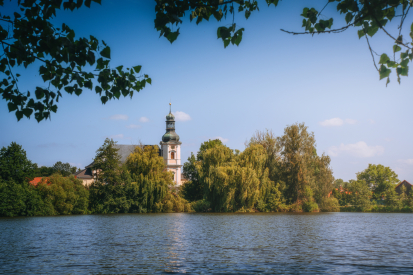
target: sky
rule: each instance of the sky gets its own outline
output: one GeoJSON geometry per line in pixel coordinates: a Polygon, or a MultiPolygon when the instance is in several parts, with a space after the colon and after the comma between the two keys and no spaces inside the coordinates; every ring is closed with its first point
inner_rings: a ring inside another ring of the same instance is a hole
{"type": "MultiPolygon", "coordinates": [[[[53,21],[55,25],[68,24],[75,32],[77,38],[92,35],[106,42],[111,48],[111,67],[143,65],[141,71],[152,78],[152,83],[131,98],[110,101],[102,105],[99,96],[87,89],[79,96],[63,93],[56,112],[49,120],[38,123],[34,118],[17,121],[14,113],[9,113],[5,101],[0,102],[0,147],[8,147],[13,140],[22,146],[30,160],[40,165],[51,166],[59,160],[81,168],[92,162],[97,150],[108,136],[121,144],[159,144],[165,131],[165,117],[169,112],[169,101],[176,118],[176,131],[182,143],[182,162],[186,161],[191,152],[197,152],[203,141],[218,138],[232,149],[244,150],[246,141],[257,131],[272,130],[276,136],[282,136],[286,126],[303,122],[315,136],[318,154],[324,153],[330,156],[334,178],[353,179],[370,164],[381,164],[389,167],[399,175],[399,179],[413,182],[413,129],[412,125],[413,109],[412,77],[403,77],[400,86],[393,71],[390,84],[386,87],[385,80],[380,81],[365,39],[358,39],[356,27],[338,34],[292,36],[279,30],[303,31],[301,10],[313,2],[320,11],[324,4],[320,1],[281,1],[277,8],[267,6],[260,0],[260,11],[253,12],[247,21],[241,12],[234,15],[237,26],[245,28],[242,42],[238,47],[231,45],[224,49],[222,41],[217,39],[216,31],[219,26],[230,26],[232,18],[218,22],[213,18],[198,25],[189,21],[189,13],[180,27],[180,36],[172,45],[154,29],[155,1],[103,0],[101,6],[93,2],[90,9],[85,7],[74,11],[59,11],[53,21]]],[[[18,85],[22,91],[34,91],[36,86],[46,87],[37,72],[38,67],[34,64],[25,69],[15,69],[22,75],[18,85]]],[[[377,53],[390,53],[393,43],[387,36],[380,32],[370,40],[373,48],[377,53]]],[[[332,4],[323,11],[325,18],[333,17],[336,28],[345,25],[344,19],[332,4]]],[[[389,29],[397,30],[397,22],[391,22],[389,29]]],[[[5,8],[11,10],[7,0],[5,8]]],[[[409,37],[407,25],[405,37],[409,37]]],[[[406,22],[413,21],[408,17],[406,22]]]]}

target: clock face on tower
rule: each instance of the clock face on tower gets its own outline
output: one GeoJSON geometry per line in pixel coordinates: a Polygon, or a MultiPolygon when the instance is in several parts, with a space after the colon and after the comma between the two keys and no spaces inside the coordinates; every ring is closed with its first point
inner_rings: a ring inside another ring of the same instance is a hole
{"type": "Polygon", "coordinates": [[[172,123],[168,123],[167,126],[167,128],[173,128],[174,126],[174,124],[172,123]]]}

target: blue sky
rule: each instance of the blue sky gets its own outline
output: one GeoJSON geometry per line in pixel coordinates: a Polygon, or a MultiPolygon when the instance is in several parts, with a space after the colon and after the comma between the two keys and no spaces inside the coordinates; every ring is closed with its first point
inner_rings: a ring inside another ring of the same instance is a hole
{"type": "MultiPolygon", "coordinates": [[[[399,179],[413,182],[413,131],[412,126],[413,108],[412,78],[403,78],[400,86],[393,73],[388,88],[375,71],[365,39],[359,40],[355,28],[339,34],[308,36],[295,36],[284,33],[279,29],[301,31],[301,13],[306,1],[281,1],[277,8],[268,8],[261,1],[260,12],[254,12],[246,22],[242,13],[234,15],[237,25],[245,28],[243,39],[239,47],[231,45],[224,49],[222,42],[216,38],[216,27],[232,24],[232,20],[203,22],[197,25],[186,18],[180,30],[181,34],[172,45],[154,29],[154,1],[104,0],[102,5],[92,4],[92,8],[82,8],[73,12],[60,11],[55,20],[56,24],[66,23],[74,29],[77,37],[93,35],[111,45],[112,67],[142,65],[142,72],[150,75],[153,83],[133,97],[110,101],[104,106],[96,94],[86,89],[80,97],[64,93],[57,112],[50,121],[36,122],[34,118],[17,121],[14,114],[8,112],[5,102],[0,105],[0,147],[7,146],[13,141],[22,145],[30,159],[40,165],[50,166],[59,161],[82,167],[92,162],[96,151],[104,142],[105,137],[112,137],[120,144],[134,144],[140,141],[146,144],[158,144],[165,131],[165,119],[171,99],[173,112],[178,112],[176,127],[182,142],[183,161],[206,140],[219,137],[232,149],[244,150],[244,142],[258,130],[270,129],[280,137],[287,125],[304,122],[315,135],[318,153],[330,154],[334,176],[346,180],[352,179],[370,163],[387,165],[399,175],[399,179]]],[[[18,69],[22,76],[18,86],[24,91],[46,86],[39,77],[35,65],[26,70],[18,69]]],[[[392,41],[379,32],[371,41],[378,54],[391,51],[392,41]]],[[[322,14],[334,16],[336,28],[345,24],[331,5],[322,14]]],[[[319,9],[323,6],[322,1],[313,1],[319,9]]],[[[398,27],[395,21],[391,26],[398,27]]]]}

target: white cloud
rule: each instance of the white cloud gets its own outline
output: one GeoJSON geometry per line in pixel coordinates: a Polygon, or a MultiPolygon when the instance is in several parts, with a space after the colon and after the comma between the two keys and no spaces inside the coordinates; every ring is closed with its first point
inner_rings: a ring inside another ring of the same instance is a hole
{"type": "Polygon", "coordinates": [[[124,137],[124,135],[122,134],[116,134],[118,135],[113,135],[109,136],[109,138],[114,139],[123,139],[124,137]]]}
{"type": "Polygon", "coordinates": [[[412,165],[413,165],[413,159],[399,159],[398,161],[405,164],[412,165]]]}
{"type": "Polygon", "coordinates": [[[375,124],[375,120],[371,119],[368,119],[368,122],[371,124],[375,124]]]}
{"type": "Polygon", "coordinates": [[[340,118],[331,118],[333,119],[328,119],[320,122],[318,123],[322,126],[328,127],[337,126],[341,126],[344,124],[353,124],[357,123],[357,120],[351,119],[346,119],[344,120],[340,118]]]}
{"type": "Polygon", "coordinates": [[[357,120],[351,119],[345,119],[345,123],[348,124],[356,124],[357,122],[357,120]]]}
{"type": "Polygon", "coordinates": [[[138,120],[143,123],[149,122],[149,119],[146,117],[142,117],[138,120]]]}
{"type": "Polygon", "coordinates": [[[220,140],[224,143],[228,142],[229,139],[224,138],[219,136],[216,137],[212,139],[216,140],[214,139],[219,139],[220,140]]]}
{"type": "Polygon", "coordinates": [[[333,126],[340,126],[344,124],[342,123],[344,123],[342,119],[338,118],[331,118],[333,119],[328,119],[319,123],[322,126],[328,127],[333,126]]]}
{"type": "Polygon", "coordinates": [[[132,124],[127,126],[126,127],[126,128],[133,129],[138,129],[142,127],[140,125],[136,125],[132,124]]]}
{"type": "Polygon", "coordinates": [[[109,119],[112,120],[128,120],[129,117],[127,115],[117,114],[116,115],[110,116],[109,119]]]}
{"type": "Polygon", "coordinates": [[[341,154],[345,154],[357,157],[365,158],[367,157],[371,157],[383,154],[384,150],[384,147],[380,146],[369,146],[363,141],[359,141],[359,142],[352,144],[340,144],[340,146],[333,146],[329,148],[328,153],[332,156],[337,156],[341,154]]]}
{"type": "Polygon", "coordinates": [[[175,115],[175,120],[178,121],[187,121],[191,120],[191,117],[187,114],[183,112],[179,111],[175,111],[177,112],[173,112],[174,117],[175,115]]]}

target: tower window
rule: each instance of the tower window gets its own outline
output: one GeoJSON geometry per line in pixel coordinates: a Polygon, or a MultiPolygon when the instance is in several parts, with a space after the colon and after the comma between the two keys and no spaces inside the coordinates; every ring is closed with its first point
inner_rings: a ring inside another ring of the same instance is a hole
{"type": "Polygon", "coordinates": [[[171,159],[175,159],[175,153],[173,152],[171,152],[171,159]]]}

